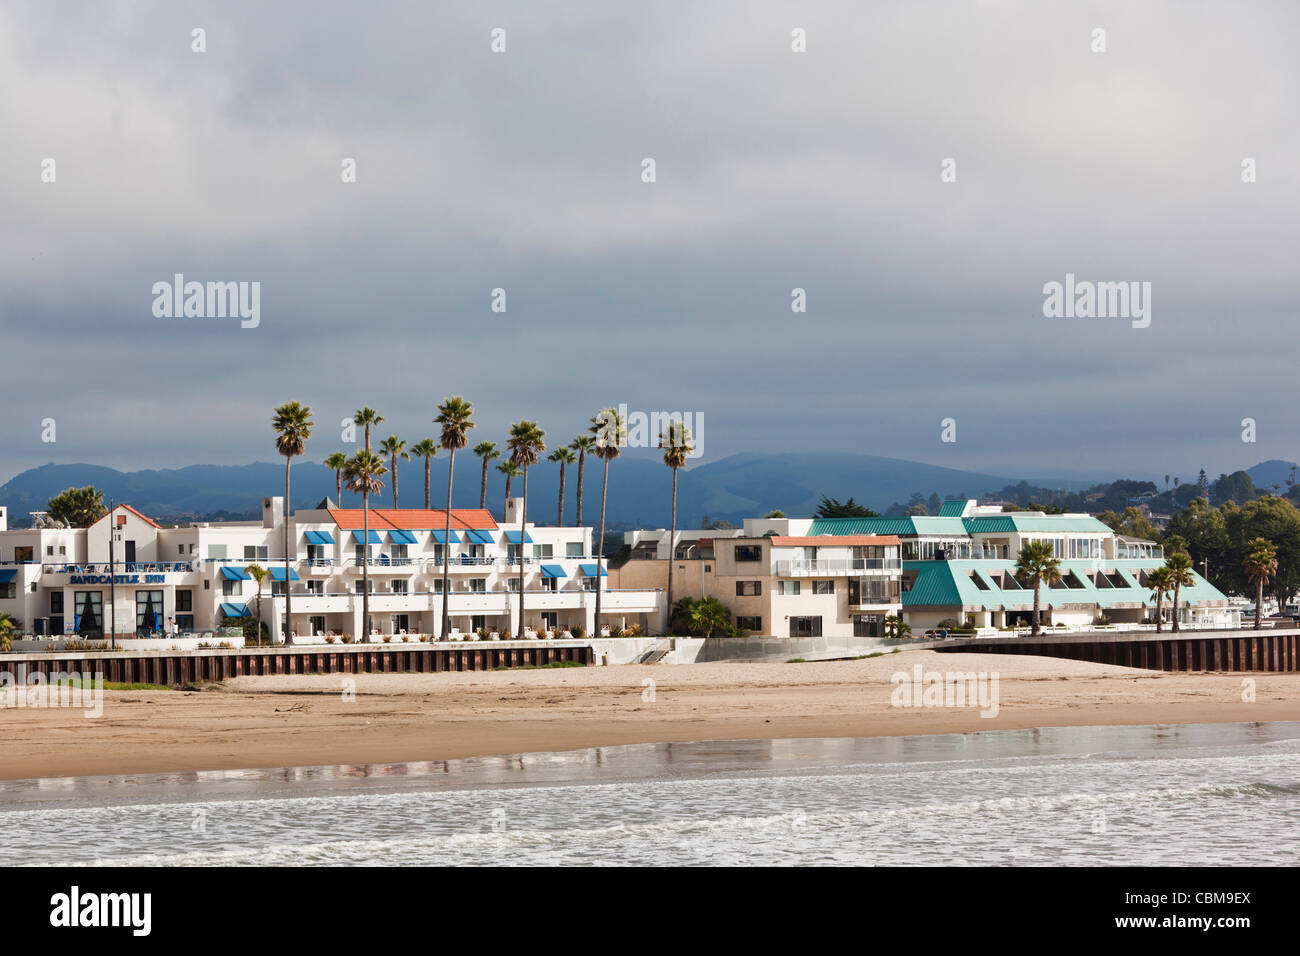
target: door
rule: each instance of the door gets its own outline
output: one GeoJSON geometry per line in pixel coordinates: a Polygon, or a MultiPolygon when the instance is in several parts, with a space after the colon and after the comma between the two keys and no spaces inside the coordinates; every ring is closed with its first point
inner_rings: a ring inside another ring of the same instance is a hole
{"type": "Polygon", "coordinates": [[[136,562],[136,543],[132,540],[127,540],[124,544],[124,561],[128,564],[132,564],[136,562]]]}

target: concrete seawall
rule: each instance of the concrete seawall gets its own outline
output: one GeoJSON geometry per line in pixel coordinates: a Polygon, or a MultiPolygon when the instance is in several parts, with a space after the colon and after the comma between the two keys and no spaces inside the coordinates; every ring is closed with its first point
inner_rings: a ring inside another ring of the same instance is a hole
{"type": "Polygon", "coordinates": [[[1045,634],[1036,637],[960,639],[925,645],[939,652],[967,652],[1036,655],[1172,672],[1207,671],[1300,672],[1300,630],[1282,630],[1241,630],[1163,632],[1113,632],[1054,636],[1045,634]]]}
{"type": "Polygon", "coordinates": [[[213,649],[183,652],[86,652],[47,654],[0,654],[0,671],[7,671],[20,683],[27,683],[34,673],[48,677],[61,673],[102,674],[107,682],[177,684],[249,675],[345,673],[415,672],[491,670],[500,667],[542,666],[559,660],[587,665],[594,663],[594,652],[589,643],[528,641],[454,645],[355,645],[323,648],[319,646],[257,649],[213,649]]]}

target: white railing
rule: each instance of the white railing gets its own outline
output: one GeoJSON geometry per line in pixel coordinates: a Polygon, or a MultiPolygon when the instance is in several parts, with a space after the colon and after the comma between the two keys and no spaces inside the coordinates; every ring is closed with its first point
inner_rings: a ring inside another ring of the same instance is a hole
{"type": "Polygon", "coordinates": [[[877,570],[901,570],[901,559],[864,558],[860,559],[806,560],[787,560],[774,562],[776,575],[783,576],[842,575],[877,570]]]}

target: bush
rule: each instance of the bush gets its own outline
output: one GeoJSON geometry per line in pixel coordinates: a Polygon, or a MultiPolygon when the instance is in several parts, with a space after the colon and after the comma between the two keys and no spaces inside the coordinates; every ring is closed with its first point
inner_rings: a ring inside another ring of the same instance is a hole
{"type": "Polygon", "coordinates": [[[335,643],[336,639],[334,635],[330,634],[325,636],[324,639],[326,643],[331,645],[335,643]]]}
{"type": "Polygon", "coordinates": [[[353,637],[350,633],[345,633],[341,635],[341,640],[343,644],[351,644],[353,641],[353,637]]]}
{"type": "Polygon", "coordinates": [[[393,634],[383,634],[382,637],[383,643],[391,643],[393,639],[393,634]]]}
{"type": "Polygon", "coordinates": [[[571,635],[576,639],[582,639],[585,635],[585,627],[581,624],[576,624],[569,628],[571,635]]]}
{"type": "Polygon", "coordinates": [[[512,639],[512,632],[508,629],[501,631],[501,640],[507,641],[512,639]]]}

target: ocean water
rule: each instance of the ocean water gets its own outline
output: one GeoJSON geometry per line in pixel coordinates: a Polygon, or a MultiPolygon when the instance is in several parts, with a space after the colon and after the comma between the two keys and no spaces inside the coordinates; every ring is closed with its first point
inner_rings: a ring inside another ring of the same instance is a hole
{"type": "Polygon", "coordinates": [[[196,866],[245,865],[892,865],[1286,865],[1300,861],[1300,723],[1049,729],[915,737],[678,743],[427,763],[31,780],[0,782],[0,835],[9,865],[132,864],[196,866]]]}

